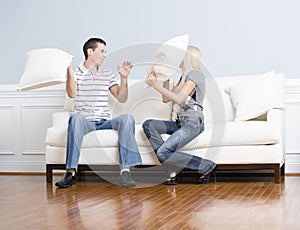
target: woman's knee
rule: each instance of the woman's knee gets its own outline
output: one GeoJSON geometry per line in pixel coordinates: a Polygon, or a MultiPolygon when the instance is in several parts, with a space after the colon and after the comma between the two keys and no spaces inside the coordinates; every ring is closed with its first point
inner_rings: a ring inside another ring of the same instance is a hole
{"type": "Polygon", "coordinates": [[[149,120],[144,121],[142,126],[144,131],[148,131],[151,123],[153,120],[151,119],[147,119],[149,120]]]}

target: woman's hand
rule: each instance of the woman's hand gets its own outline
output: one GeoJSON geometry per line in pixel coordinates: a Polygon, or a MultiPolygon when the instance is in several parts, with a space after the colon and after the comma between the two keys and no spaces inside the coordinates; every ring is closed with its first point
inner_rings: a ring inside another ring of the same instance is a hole
{"type": "Polygon", "coordinates": [[[156,83],[157,85],[157,80],[156,73],[154,72],[152,72],[148,74],[146,78],[146,82],[148,85],[153,87],[156,83]]]}

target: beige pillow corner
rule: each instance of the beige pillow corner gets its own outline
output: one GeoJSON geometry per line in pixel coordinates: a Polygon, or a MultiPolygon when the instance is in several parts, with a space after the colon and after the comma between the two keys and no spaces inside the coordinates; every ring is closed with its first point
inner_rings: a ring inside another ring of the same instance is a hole
{"type": "Polygon", "coordinates": [[[246,121],[252,119],[261,115],[265,113],[269,110],[275,108],[284,108],[284,103],[281,96],[278,92],[274,76],[275,75],[274,71],[270,71],[264,74],[245,79],[229,86],[229,87],[225,89],[225,92],[229,93],[235,110],[235,120],[240,121],[246,121]]]}

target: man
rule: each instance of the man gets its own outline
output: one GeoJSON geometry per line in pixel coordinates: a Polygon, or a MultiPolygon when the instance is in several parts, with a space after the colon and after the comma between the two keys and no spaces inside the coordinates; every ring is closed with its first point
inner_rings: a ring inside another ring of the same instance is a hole
{"type": "Polygon", "coordinates": [[[115,118],[111,119],[111,113],[108,107],[108,90],[118,101],[122,103],[126,102],[128,94],[128,87],[127,82],[132,66],[131,62],[125,61],[121,67],[117,66],[120,77],[120,86],[111,71],[101,69],[101,65],[106,55],[106,42],[99,38],[91,38],[83,45],[83,50],[85,57],[85,61],[80,64],[76,69],[72,69],[71,66],[67,69],[67,77],[66,90],[69,97],[74,98],[74,113],[69,120],[67,145],[66,156],[66,172],[60,181],[55,184],[58,187],[67,188],[75,184],[75,175],[78,165],[81,145],[84,135],[92,131],[104,129],[113,129],[118,131],[119,140],[120,168],[120,181],[122,186],[129,187],[134,187],[135,183],[131,176],[130,171],[131,166],[139,165],[142,163],[135,137],[135,122],[132,116],[125,114],[115,118]]]}

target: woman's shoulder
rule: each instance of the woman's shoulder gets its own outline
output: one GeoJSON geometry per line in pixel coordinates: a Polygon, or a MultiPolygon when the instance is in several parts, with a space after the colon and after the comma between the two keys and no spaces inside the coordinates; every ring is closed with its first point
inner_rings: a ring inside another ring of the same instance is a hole
{"type": "Polygon", "coordinates": [[[203,80],[205,78],[204,74],[200,71],[196,70],[191,70],[187,75],[186,79],[188,80],[191,79],[189,80],[199,81],[203,80]]]}
{"type": "Polygon", "coordinates": [[[201,71],[197,70],[192,70],[186,75],[191,76],[203,76],[204,78],[204,75],[201,71]]]}

